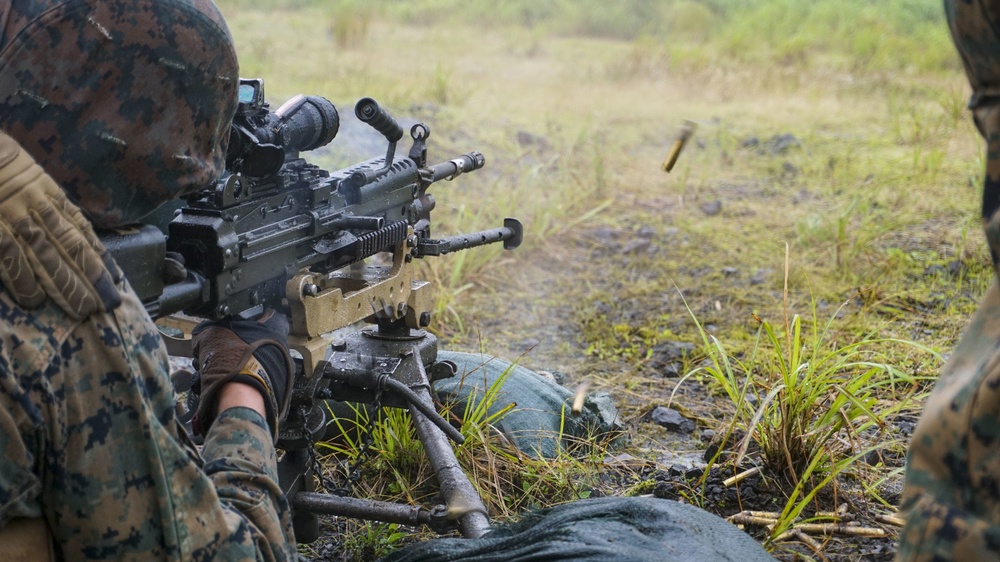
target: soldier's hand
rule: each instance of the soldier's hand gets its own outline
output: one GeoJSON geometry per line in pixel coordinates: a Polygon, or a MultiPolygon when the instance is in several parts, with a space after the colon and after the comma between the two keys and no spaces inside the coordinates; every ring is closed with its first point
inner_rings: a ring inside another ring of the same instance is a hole
{"type": "Polygon", "coordinates": [[[231,317],[221,320],[200,323],[192,332],[194,364],[197,371],[193,391],[197,396],[197,405],[193,425],[195,433],[205,436],[217,415],[219,393],[227,383],[236,382],[250,385],[259,391],[264,399],[265,415],[273,437],[277,441],[278,427],[286,415],[293,385],[293,366],[288,352],[287,339],[289,328],[287,317],[270,309],[255,321],[231,317]]]}
{"type": "Polygon", "coordinates": [[[18,304],[26,308],[36,308],[51,298],[73,319],[82,319],[97,311],[109,311],[120,305],[120,296],[116,286],[121,278],[121,272],[96,236],[90,223],[44,170],[9,136],[0,131],[0,280],[18,304]]]}

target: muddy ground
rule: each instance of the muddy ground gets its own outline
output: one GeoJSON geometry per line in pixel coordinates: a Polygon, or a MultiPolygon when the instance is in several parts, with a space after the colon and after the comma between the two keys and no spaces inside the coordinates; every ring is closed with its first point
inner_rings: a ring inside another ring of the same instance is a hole
{"type": "MultiPolygon", "coordinates": [[[[669,252],[669,238],[678,235],[662,225],[638,224],[629,230],[604,225],[589,228],[556,245],[557,251],[541,249],[512,261],[521,273],[506,284],[495,284],[492,293],[471,298],[473,310],[490,310],[477,321],[476,331],[489,335],[488,351],[499,356],[513,358],[534,369],[558,373],[570,389],[583,380],[598,381],[598,388],[612,393],[630,436],[630,445],[609,452],[606,481],[600,493],[618,494],[639,489],[654,496],[689,502],[704,493],[706,509],[725,518],[747,510],[770,512],[782,510],[787,484],[755,475],[736,486],[722,485],[733,473],[714,468],[707,478],[701,478],[730,412],[723,400],[706,384],[690,380],[680,384],[680,376],[699,361],[693,325],[680,319],[675,331],[684,339],[661,343],[649,351],[647,360],[593,357],[581,334],[580,318],[589,316],[586,307],[599,307],[610,313],[611,306],[602,300],[592,304],[582,293],[613,295],[622,292],[613,276],[594,276],[594,269],[625,270],[633,253],[669,252]],[[566,299],[554,299],[553,294],[566,295],[566,299]]],[[[796,541],[785,544],[774,553],[780,560],[797,560],[802,553],[821,559],[887,561],[893,558],[897,528],[875,521],[875,516],[892,512],[881,505],[874,505],[863,496],[842,490],[835,498],[828,494],[816,507],[830,512],[846,508],[849,519],[885,532],[885,538],[817,537],[820,554],[796,541]]],[[[679,294],[660,294],[661,308],[655,311],[638,299],[614,299],[614,314],[639,322],[655,313],[685,318],[686,310],[679,294]]],[[[736,278],[748,287],[758,282],[759,270],[725,271],[720,266],[715,273],[736,278]]],[[[899,478],[894,478],[884,486],[885,497],[894,502],[898,500],[899,478]]],[[[747,526],[746,531],[759,540],[766,538],[762,527],[747,526]]],[[[902,457],[877,459],[889,466],[902,466],[902,457]]],[[[711,309],[712,303],[694,297],[689,305],[711,309]]],[[[910,432],[913,420],[897,420],[910,432]]],[[[695,276],[711,274],[711,263],[695,276]]],[[[708,325],[709,331],[720,331],[725,325],[708,325]]]]}
{"type": "MultiPolygon", "coordinates": [[[[863,289],[848,282],[828,284],[812,295],[801,282],[786,294],[783,242],[791,240],[796,259],[810,249],[795,246],[795,224],[807,214],[836,200],[800,178],[798,170],[813,148],[790,133],[757,137],[746,132],[736,152],[728,152],[706,141],[689,147],[702,166],[732,166],[694,192],[678,193],[669,187],[655,191],[627,190],[594,202],[611,201],[601,211],[511,252],[504,252],[470,278],[471,287],[452,300],[453,310],[435,325],[444,349],[485,353],[515,361],[529,368],[550,373],[571,390],[586,380],[593,390],[611,393],[629,437],[627,444],[607,451],[600,481],[587,492],[591,495],[647,495],[694,503],[722,517],[732,518],[759,542],[767,538],[766,524],[752,519],[781,509],[793,484],[765,471],[728,486],[725,480],[754,467],[753,450],[740,468],[725,464],[734,442],[719,443],[732,417],[732,404],[704,377],[682,377],[707,361],[698,326],[724,341],[747,341],[759,326],[756,317],[779,319],[785,306],[802,313],[814,304],[822,316],[869,319],[890,335],[950,349],[984,285],[968,279],[990,276],[983,260],[936,233],[955,230],[963,215],[933,217],[916,228],[891,233],[854,258],[877,262],[886,247],[933,253],[934,259],[904,282],[931,289],[897,294],[888,286],[883,297],[868,299],[863,289]],[[775,249],[766,255],[741,251],[747,236],[767,239],[775,249]],[[721,448],[722,453],[706,474],[709,459],[721,448]]],[[[851,478],[841,478],[814,501],[805,516],[831,511],[826,531],[787,537],[772,548],[779,560],[892,561],[899,528],[892,518],[901,493],[905,445],[919,414],[919,404],[890,421],[889,433],[896,442],[861,458],[858,472],[885,475],[874,487],[883,504],[851,478]]],[[[359,531],[334,520],[325,522],[323,539],[307,548],[314,560],[356,560],[358,554],[345,548],[345,538],[359,531]]],[[[662,155],[662,145],[632,146],[629,158],[656,166],[662,155]]],[[[528,140],[541,162],[548,144],[529,134],[528,140]]],[[[938,365],[921,360],[912,368],[933,374],[938,365]]],[[[804,256],[792,267],[811,268],[811,257],[804,256]]],[[[361,538],[383,548],[385,537],[361,538]]],[[[413,539],[407,536],[390,545],[391,550],[413,539]]]]}
{"type": "MultiPolygon", "coordinates": [[[[445,345],[451,348],[480,351],[516,360],[533,369],[556,373],[570,389],[585,380],[612,394],[631,438],[628,446],[608,452],[605,479],[597,494],[641,493],[698,504],[727,519],[739,513],[780,511],[791,484],[761,473],[732,486],[722,481],[752,466],[749,462],[739,469],[715,467],[704,477],[707,461],[719,446],[718,437],[730,419],[731,406],[710,383],[694,378],[681,383],[681,377],[705,359],[692,313],[711,335],[752,330],[751,312],[776,309],[781,298],[781,263],[681,262],[667,258],[701,239],[688,224],[752,219],[759,205],[798,205],[793,199],[810,196],[794,182],[770,176],[719,184],[702,198],[683,202],[667,197],[632,196],[610,212],[531,249],[503,255],[459,306],[470,327],[445,345]],[[595,349],[595,324],[649,326],[672,335],[627,352],[595,349]],[[747,294],[742,301],[728,295],[747,294]]],[[[835,520],[843,526],[866,528],[875,537],[853,536],[845,532],[794,537],[780,543],[772,553],[781,560],[812,559],[838,561],[892,561],[899,527],[890,521],[895,509],[874,501],[853,482],[843,480],[815,501],[813,511],[840,512],[835,520]]],[[[878,494],[893,506],[899,502],[901,476],[905,450],[898,446],[866,456],[863,461],[892,475],[879,485],[878,494]]],[[[895,418],[893,433],[905,442],[916,421],[916,414],[895,418]]],[[[906,334],[918,336],[923,323],[918,314],[896,324],[906,334]]],[[[746,531],[758,540],[766,539],[763,525],[745,524],[746,531]]]]}

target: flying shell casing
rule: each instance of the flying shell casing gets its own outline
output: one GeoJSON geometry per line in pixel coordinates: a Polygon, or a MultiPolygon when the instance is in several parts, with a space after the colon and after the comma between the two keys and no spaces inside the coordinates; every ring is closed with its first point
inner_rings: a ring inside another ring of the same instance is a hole
{"type": "Polygon", "coordinates": [[[664,172],[670,172],[674,166],[684,146],[693,134],[698,125],[691,121],[685,121],[682,126],[677,136],[672,144],[668,153],[662,164],[662,168],[664,172]]]}

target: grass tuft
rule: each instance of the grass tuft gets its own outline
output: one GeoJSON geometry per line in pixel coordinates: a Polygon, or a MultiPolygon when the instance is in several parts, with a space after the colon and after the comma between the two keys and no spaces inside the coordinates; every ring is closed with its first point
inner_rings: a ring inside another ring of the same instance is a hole
{"type": "Polygon", "coordinates": [[[364,47],[369,36],[370,28],[375,15],[372,7],[360,2],[337,2],[330,5],[327,9],[327,16],[330,22],[328,29],[337,46],[342,49],[356,49],[364,47]]]}
{"type": "MultiPolygon", "coordinates": [[[[586,441],[559,434],[557,440],[565,445],[555,458],[541,458],[518,451],[495,427],[517,404],[499,405],[496,401],[500,390],[513,371],[513,365],[480,395],[470,395],[462,408],[447,403],[442,412],[446,418],[456,420],[466,441],[455,448],[456,455],[495,520],[510,520],[529,508],[545,507],[587,497],[598,484],[599,470],[612,437],[586,441]]],[[[436,484],[408,411],[394,408],[384,408],[373,424],[369,408],[352,404],[353,416],[343,417],[332,416],[331,423],[338,428],[339,439],[318,443],[317,448],[324,453],[321,459],[330,479],[336,482],[346,482],[349,469],[357,466],[359,457],[367,448],[353,492],[360,497],[413,504],[435,502],[436,484]],[[371,429],[370,446],[365,447],[366,435],[371,429]]],[[[363,522],[352,522],[351,526],[361,535],[343,545],[355,559],[369,559],[373,552],[386,553],[400,540],[392,526],[363,522]],[[375,540],[377,532],[385,533],[375,540]]]]}
{"type": "MultiPolygon", "coordinates": [[[[705,375],[720,388],[733,407],[733,414],[724,431],[726,438],[742,434],[729,461],[737,468],[748,462],[760,466],[790,489],[777,524],[768,532],[772,542],[798,522],[818,495],[840,475],[852,471],[857,460],[894,442],[892,418],[914,401],[921,399],[932,377],[913,374],[897,365],[897,357],[907,351],[930,355],[940,362],[940,355],[918,342],[879,337],[876,329],[856,337],[847,336],[835,327],[841,306],[825,321],[820,320],[815,300],[808,321],[787,311],[779,325],[753,315],[759,328],[751,351],[745,359],[734,356],[695,319],[709,361],[689,372],[684,379],[705,375]]],[[[786,281],[789,274],[786,260],[786,281]]],[[[869,487],[874,498],[878,495],[869,487]]]]}

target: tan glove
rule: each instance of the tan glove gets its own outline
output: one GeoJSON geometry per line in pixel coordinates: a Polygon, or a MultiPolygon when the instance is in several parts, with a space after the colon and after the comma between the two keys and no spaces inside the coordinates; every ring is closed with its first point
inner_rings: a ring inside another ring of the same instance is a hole
{"type": "Polygon", "coordinates": [[[69,201],[62,190],[10,136],[0,131],[0,280],[20,306],[34,308],[42,305],[47,297],[52,299],[73,319],[82,319],[97,311],[110,311],[121,303],[116,285],[121,279],[121,272],[96,236],[91,225],[78,208],[69,201]]]}

